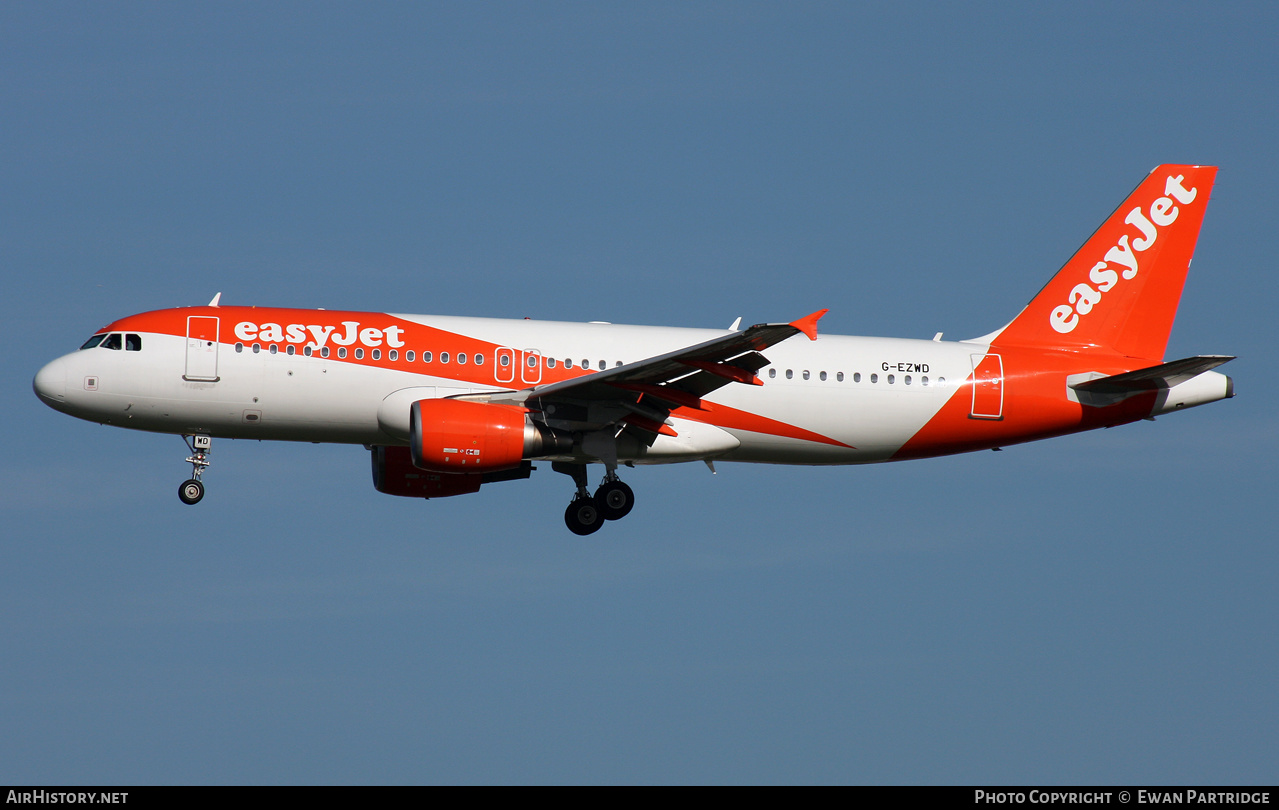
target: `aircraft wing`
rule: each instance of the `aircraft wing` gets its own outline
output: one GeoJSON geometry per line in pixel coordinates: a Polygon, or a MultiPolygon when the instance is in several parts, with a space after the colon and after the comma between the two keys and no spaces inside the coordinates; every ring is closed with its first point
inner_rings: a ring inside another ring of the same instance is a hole
{"type": "Polygon", "coordinates": [[[678,406],[701,410],[701,397],[731,383],[762,385],[755,373],[770,362],[759,352],[801,333],[815,341],[818,321],[828,310],[822,309],[794,322],[759,324],[705,342],[624,365],[549,384],[508,392],[462,397],[498,403],[517,404],[543,413],[549,422],[580,430],[622,423],[651,445],[657,434],[677,435],[665,421],[678,406]]]}

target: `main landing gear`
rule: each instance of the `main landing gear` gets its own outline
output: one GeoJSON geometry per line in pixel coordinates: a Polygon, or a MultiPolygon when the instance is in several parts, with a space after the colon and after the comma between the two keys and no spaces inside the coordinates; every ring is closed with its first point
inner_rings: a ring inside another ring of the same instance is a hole
{"type": "Polygon", "coordinates": [[[618,478],[615,473],[610,473],[596,491],[594,497],[606,520],[618,520],[626,516],[634,506],[634,494],[632,489],[618,478]]]}
{"type": "Polygon", "coordinates": [[[192,464],[192,477],[181,484],[178,493],[180,499],[184,504],[193,505],[199,502],[204,496],[205,488],[201,480],[202,473],[211,463],[208,459],[211,449],[211,437],[207,435],[200,435],[188,436],[184,435],[183,438],[191,452],[191,456],[184,460],[192,464]]]}
{"type": "Polygon", "coordinates": [[[571,476],[578,489],[574,498],[565,511],[565,522],[570,531],[583,537],[599,530],[607,520],[618,520],[628,515],[634,505],[634,494],[632,489],[617,477],[615,470],[610,470],[592,497],[587,488],[586,465],[556,462],[552,464],[553,470],[571,476]]]}

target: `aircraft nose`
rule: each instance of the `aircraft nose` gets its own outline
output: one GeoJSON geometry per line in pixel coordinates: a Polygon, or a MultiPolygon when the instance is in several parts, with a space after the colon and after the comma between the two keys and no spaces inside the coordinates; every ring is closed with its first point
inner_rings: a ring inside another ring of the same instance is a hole
{"type": "Polygon", "coordinates": [[[33,389],[42,401],[49,406],[59,410],[64,406],[66,397],[66,379],[67,375],[66,362],[62,357],[47,364],[37,372],[33,381],[33,389]]]}

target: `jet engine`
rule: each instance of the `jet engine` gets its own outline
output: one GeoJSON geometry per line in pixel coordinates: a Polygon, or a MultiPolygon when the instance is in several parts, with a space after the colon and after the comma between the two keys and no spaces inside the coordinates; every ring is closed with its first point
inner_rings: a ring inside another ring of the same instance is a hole
{"type": "Polygon", "coordinates": [[[423,470],[440,473],[487,473],[520,467],[522,460],[548,455],[572,452],[572,438],[530,420],[527,409],[515,406],[446,399],[424,399],[411,405],[409,446],[413,465],[423,470]]]}

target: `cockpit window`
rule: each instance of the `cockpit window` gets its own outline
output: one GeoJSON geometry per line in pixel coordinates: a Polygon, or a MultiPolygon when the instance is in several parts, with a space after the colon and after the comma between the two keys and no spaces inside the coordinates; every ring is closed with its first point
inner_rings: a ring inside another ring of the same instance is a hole
{"type": "Polygon", "coordinates": [[[107,336],[99,334],[91,337],[79,348],[83,350],[91,349],[97,347],[104,339],[107,336]]]}
{"type": "Polygon", "coordinates": [[[140,335],[131,333],[125,335],[125,351],[141,351],[142,347],[142,340],[140,335]]]}
{"type": "Polygon", "coordinates": [[[106,338],[101,345],[104,348],[114,350],[122,350],[122,335],[119,333],[110,333],[106,338]]]}

